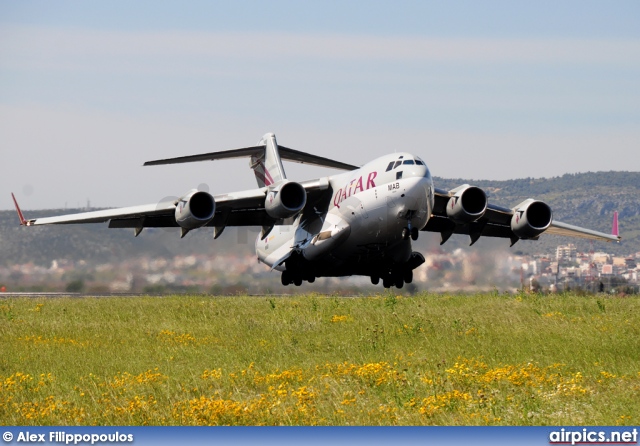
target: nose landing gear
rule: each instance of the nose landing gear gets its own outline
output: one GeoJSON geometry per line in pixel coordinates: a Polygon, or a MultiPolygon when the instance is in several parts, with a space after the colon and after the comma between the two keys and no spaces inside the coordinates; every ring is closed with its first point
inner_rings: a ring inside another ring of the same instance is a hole
{"type": "Polygon", "coordinates": [[[410,238],[414,241],[418,239],[419,235],[419,229],[415,227],[411,227],[411,224],[407,227],[403,228],[401,235],[402,235],[402,239],[407,240],[410,238]]]}

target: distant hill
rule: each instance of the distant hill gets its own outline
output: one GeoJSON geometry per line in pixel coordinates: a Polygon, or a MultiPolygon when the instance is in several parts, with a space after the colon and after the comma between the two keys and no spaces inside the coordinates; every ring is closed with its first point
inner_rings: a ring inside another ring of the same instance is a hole
{"type": "MultiPolygon", "coordinates": [[[[434,178],[434,182],[439,188],[449,189],[461,184],[467,183],[482,187],[488,194],[490,202],[511,208],[529,197],[544,201],[551,206],[556,220],[608,233],[611,231],[613,212],[618,210],[620,230],[623,240],[620,244],[593,242],[593,249],[619,254],[640,252],[640,172],[589,172],[577,174],[566,174],[560,177],[537,179],[529,178],[503,181],[451,179],[434,178]]],[[[577,245],[579,250],[586,251],[590,250],[591,242],[566,237],[544,236],[537,241],[519,241],[512,249],[528,252],[552,252],[558,244],[573,243],[577,245]]]]}
{"type": "MultiPolygon", "coordinates": [[[[16,211],[0,211],[0,265],[20,264],[29,262],[48,267],[52,260],[62,258],[102,263],[113,262],[139,255],[145,255],[155,257],[173,257],[177,255],[202,254],[213,254],[217,252],[227,252],[232,249],[239,253],[252,253],[256,231],[242,229],[228,228],[220,238],[214,241],[211,228],[192,231],[183,239],[180,238],[180,231],[176,228],[147,228],[136,238],[133,229],[109,229],[106,223],[100,224],[55,225],[32,227],[20,227],[16,211]]],[[[82,212],[82,209],[54,209],[43,211],[23,211],[29,218],[33,218],[70,213],[82,212]]]]}
{"type": "MultiPolygon", "coordinates": [[[[7,265],[31,262],[48,266],[53,259],[64,258],[97,262],[114,262],[121,259],[143,254],[162,257],[199,253],[206,254],[234,251],[240,253],[253,253],[254,241],[257,231],[242,229],[228,228],[220,238],[214,242],[211,229],[194,230],[181,240],[177,229],[145,229],[139,237],[133,237],[133,230],[108,229],[105,224],[51,226],[30,228],[20,227],[14,211],[0,211],[0,264],[7,265]]],[[[438,188],[449,189],[465,183],[476,185],[486,190],[492,203],[511,207],[530,197],[545,201],[550,205],[557,220],[605,232],[610,233],[613,211],[618,210],[623,243],[619,244],[594,242],[593,250],[620,254],[640,252],[640,172],[598,172],[564,175],[560,177],[541,179],[530,178],[501,181],[433,178],[438,188]]],[[[558,244],[575,243],[581,251],[589,251],[591,242],[555,236],[543,236],[539,241],[519,241],[510,251],[517,253],[553,253],[558,244]]],[[[472,249],[508,249],[508,241],[482,238],[472,249]]],[[[438,234],[423,234],[416,245],[417,250],[425,251],[437,248],[438,234]]],[[[58,210],[24,211],[29,218],[83,211],[82,210],[58,210]]],[[[443,247],[449,250],[469,245],[467,236],[454,236],[443,247]]]]}

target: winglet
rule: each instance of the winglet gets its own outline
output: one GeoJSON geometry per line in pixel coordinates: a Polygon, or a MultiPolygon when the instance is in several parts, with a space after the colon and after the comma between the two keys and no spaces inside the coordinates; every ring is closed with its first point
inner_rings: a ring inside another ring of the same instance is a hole
{"type": "Polygon", "coordinates": [[[619,237],[618,217],[618,212],[616,211],[614,211],[612,226],[612,235],[619,237]]]}
{"type": "Polygon", "coordinates": [[[25,219],[21,210],[13,193],[11,193],[14,203],[16,210],[20,220],[20,225],[25,226],[27,226],[28,225],[26,219],[25,219]]]}

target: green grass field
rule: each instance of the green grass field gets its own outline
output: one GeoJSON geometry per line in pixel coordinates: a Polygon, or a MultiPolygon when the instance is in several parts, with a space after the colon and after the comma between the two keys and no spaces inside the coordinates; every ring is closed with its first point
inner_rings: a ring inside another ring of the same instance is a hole
{"type": "Polygon", "coordinates": [[[286,297],[225,297],[191,296],[112,298],[0,298],[0,425],[215,425],[219,424],[310,425],[544,425],[549,424],[640,425],[640,299],[636,297],[508,295],[419,295],[411,297],[384,294],[370,297],[344,298],[310,295],[286,297]]]}

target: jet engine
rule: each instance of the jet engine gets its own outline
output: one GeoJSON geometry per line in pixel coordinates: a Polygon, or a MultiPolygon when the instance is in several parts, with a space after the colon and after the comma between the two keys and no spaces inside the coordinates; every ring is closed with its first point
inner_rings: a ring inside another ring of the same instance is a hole
{"type": "Polygon", "coordinates": [[[456,194],[448,200],[446,210],[447,216],[454,221],[458,223],[467,223],[475,221],[482,217],[486,211],[488,202],[485,192],[481,189],[474,186],[464,185],[450,191],[456,194]]]}
{"type": "Polygon", "coordinates": [[[178,225],[184,229],[189,230],[201,227],[205,225],[213,219],[216,207],[214,198],[209,193],[202,191],[192,190],[178,200],[175,211],[175,218],[178,225]]]}
{"type": "Polygon", "coordinates": [[[553,218],[551,209],[545,202],[528,199],[515,207],[513,216],[511,220],[511,228],[515,235],[522,239],[528,239],[537,237],[549,227],[553,218]]]}
{"type": "Polygon", "coordinates": [[[295,182],[287,182],[273,188],[269,191],[265,200],[265,210],[270,217],[277,219],[288,218],[294,216],[302,210],[306,204],[307,194],[303,186],[295,182]]]}

